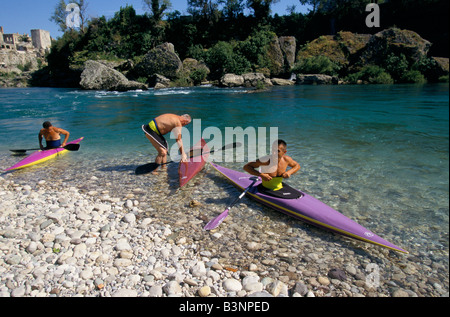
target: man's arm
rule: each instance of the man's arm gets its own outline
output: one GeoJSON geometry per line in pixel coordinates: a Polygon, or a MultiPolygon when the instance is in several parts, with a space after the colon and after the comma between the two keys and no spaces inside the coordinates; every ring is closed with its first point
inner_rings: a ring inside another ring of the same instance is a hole
{"type": "Polygon", "coordinates": [[[41,131],[40,131],[38,135],[39,145],[41,150],[45,149],[44,148],[42,144],[43,135],[41,131]]]}
{"type": "Polygon", "coordinates": [[[182,128],[181,126],[178,126],[174,128],[173,131],[176,137],[176,142],[179,148],[179,152],[181,155],[181,160],[182,162],[186,162],[187,160],[187,156],[184,150],[184,148],[182,140],[182,136],[181,132],[182,128]]]}
{"type": "Polygon", "coordinates": [[[300,170],[300,166],[299,163],[298,163],[290,157],[285,156],[286,161],[287,160],[289,168],[290,167],[292,168],[284,173],[283,173],[282,177],[284,178],[288,178],[293,174],[300,170]]]}
{"type": "Polygon", "coordinates": [[[264,180],[266,181],[270,181],[272,178],[269,174],[263,173],[261,173],[258,171],[256,169],[263,165],[265,165],[265,163],[263,163],[259,160],[258,160],[254,162],[250,162],[245,165],[243,169],[248,173],[254,176],[256,176],[260,177],[264,180]]]}
{"type": "Polygon", "coordinates": [[[65,146],[67,141],[68,141],[70,133],[67,131],[63,129],[60,128],[59,127],[57,132],[61,134],[65,135],[64,142],[63,140],[62,146],[65,146]]]}

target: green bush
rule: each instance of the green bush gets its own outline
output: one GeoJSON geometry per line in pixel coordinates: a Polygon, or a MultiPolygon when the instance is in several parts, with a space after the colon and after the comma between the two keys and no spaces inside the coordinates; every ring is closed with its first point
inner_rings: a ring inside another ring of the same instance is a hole
{"type": "Polygon", "coordinates": [[[363,83],[374,84],[393,84],[394,81],[390,74],[386,72],[383,68],[375,65],[370,65],[366,66],[360,71],[350,75],[345,79],[350,83],[357,83],[361,80],[363,83]]]}
{"type": "Polygon", "coordinates": [[[203,80],[205,80],[208,74],[206,68],[198,68],[196,69],[190,73],[190,77],[194,83],[196,85],[200,84],[203,80]]]}
{"type": "Polygon", "coordinates": [[[409,70],[404,73],[400,81],[404,83],[410,83],[423,84],[427,82],[424,75],[420,72],[417,70],[409,70]]]}
{"type": "Polygon", "coordinates": [[[340,70],[340,66],[333,62],[326,56],[320,55],[321,56],[316,56],[304,59],[296,63],[294,67],[293,72],[297,74],[324,74],[332,76],[336,76],[340,70]]]}
{"type": "Polygon", "coordinates": [[[438,82],[445,83],[449,83],[449,75],[447,75],[439,77],[438,82]]]}
{"type": "Polygon", "coordinates": [[[401,54],[398,56],[394,54],[390,54],[386,59],[382,65],[385,70],[390,74],[395,81],[403,81],[402,79],[404,76],[409,70],[409,64],[404,54],[401,54]]]}
{"type": "Polygon", "coordinates": [[[206,56],[206,62],[211,71],[210,75],[213,79],[217,79],[227,73],[241,74],[250,70],[251,70],[251,65],[249,61],[243,56],[235,53],[233,45],[230,43],[221,41],[208,50],[206,56]]]}

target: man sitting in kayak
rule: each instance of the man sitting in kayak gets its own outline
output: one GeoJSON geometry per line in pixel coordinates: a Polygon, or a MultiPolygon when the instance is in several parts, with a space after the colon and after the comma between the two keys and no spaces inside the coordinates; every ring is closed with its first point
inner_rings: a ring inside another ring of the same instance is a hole
{"type": "Polygon", "coordinates": [[[244,170],[250,174],[261,178],[264,189],[275,192],[283,188],[283,179],[290,178],[291,175],[295,173],[300,169],[300,165],[290,157],[286,155],[287,149],[287,143],[280,139],[273,143],[272,148],[272,154],[259,159],[254,162],[249,162],[244,166],[244,170]],[[261,171],[255,170],[261,168],[261,171]],[[287,171],[288,167],[292,168],[287,171]]]}
{"type": "Polygon", "coordinates": [[[181,115],[181,116],[173,114],[163,114],[151,120],[148,125],[142,125],[142,128],[146,136],[158,152],[158,155],[155,160],[155,163],[162,164],[167,162],[168,144],[164,137],[164,135],[173,131],[176,137],[176,141],[178,145],[181,156],[181,161],[187,161],[187,156],[184,150],[182,140],[181,129],[191,122],[191,117],[187,114],[181,115]]]}
{"type": "Polygon", "coordinates": [[[70,134],[69,132],[63,129],[55,127],[48,121],[43,122],[43,129],[40,130],[39,135],[39,143],[41,150],[46,150],[65,146],[70,134]],[[63,134],[65,137],[63,142],[61,145],[61,139],[60,134],[63,134]],[[42,142],[43,137],[46,141],[46,147],[43,147],[42,142]]]}

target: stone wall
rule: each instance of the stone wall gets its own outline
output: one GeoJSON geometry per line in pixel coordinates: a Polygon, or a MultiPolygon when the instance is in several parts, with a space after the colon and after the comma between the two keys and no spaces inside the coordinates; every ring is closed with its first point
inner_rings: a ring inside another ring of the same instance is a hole
{"type": "Polygon", "coordinates": [[[33,46],[37,49],[41,49],[46,50],[50,48],[51,46],[51,41],[50,32],[48,31],[37,29],[33,29],[32,31],[31,29],[31,34],[33,46]]]}

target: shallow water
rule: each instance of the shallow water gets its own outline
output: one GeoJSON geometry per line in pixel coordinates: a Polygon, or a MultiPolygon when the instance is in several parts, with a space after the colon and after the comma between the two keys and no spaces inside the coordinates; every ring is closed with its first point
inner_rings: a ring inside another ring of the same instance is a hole
{"type": "MultiPolygon", "coordinates": [[[[148,204],[152,209],[163,208],[169,214],[175,215],[190,200],[200,200],[205,207],[203,211],[208,217],[214,217],[239,192],[210,168],[203,171],[193,180],[186,190],[178,191],[176,164],[170,164],[168,172],[155,176],[134,176],[134,169],[139,165],[153,161],[156,153],[142,132],[141,126],[162,112],[189,113],[195,119],[201,119],[202,132],[208,127],[216,127],[225,135],[226,127],[247,127],[278,128],[278,135],[288,143],[288,154],[298,161],[302,168],[289,182],[292,186],[305,191],[333,207],[389,241],[413,252],[428,249],[439,251],[448,256],[449,190],[449,102],[448,85],[377,85],[373,86],[310,86],[276,87],[266,92],[250,93],[244,89],[220,89],[212,87],[180,88],[119,93],[113,92],[42,88],[12,89],[0,89],[1,108],[0,119],[0,167],[4,169],[16,163],[20,158],[10,155],[9,149],[37,147],[37,134],[43,121],[49,120],[55,125],[70,131],[72,139],[84,136],[80,151],[70,153],[42,165],[2,175],[18,182],[32,183],[41,180],[62,180],[65,186],[76,186],[85,190],[106,191],[110,194],[124,197],[137,187],[147,189],[148,204]]],[[[302,224],[279,215],[246,199],[242,200],[250,209],[235,208],[233,218],[245,223],[262,222],[288,222],[290,226],[305,228],[302,224]]],[[[244,162],[222,162],[224,166],[240,169],[244,162]]],[[[194,128],[191,124],[188,129],[192,136],[194,128]]],[[[248,154],[248,144],[244,144],[245,154],[248,154]]],[[[175,140],[168,139],[171,146],[175,140]]]]}

